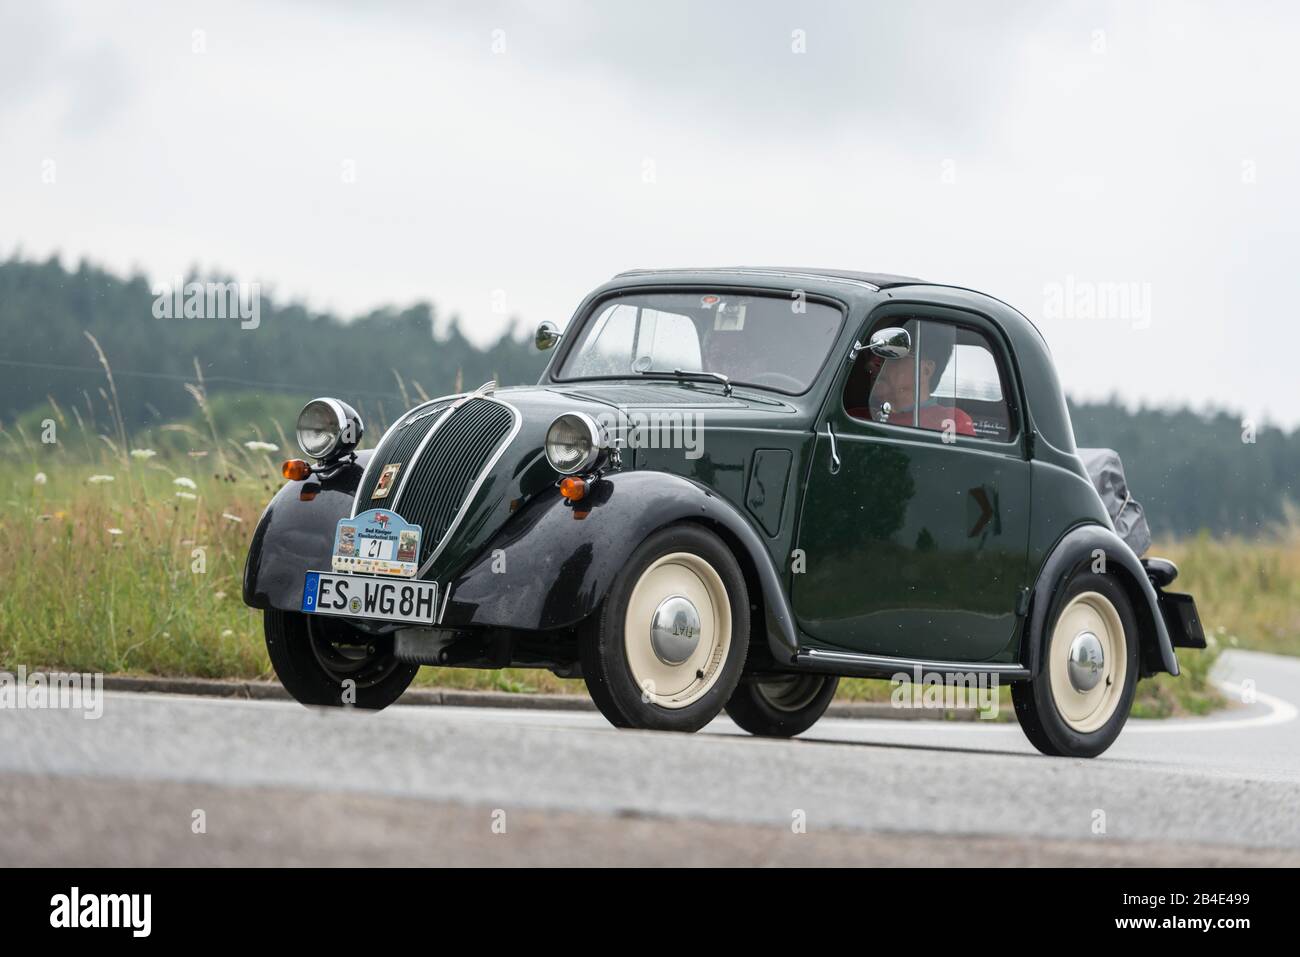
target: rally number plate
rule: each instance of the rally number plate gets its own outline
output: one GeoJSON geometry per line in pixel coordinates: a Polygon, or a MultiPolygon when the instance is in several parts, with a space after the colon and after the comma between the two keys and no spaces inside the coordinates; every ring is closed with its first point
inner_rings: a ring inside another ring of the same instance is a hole
{"type": "Polygon", "coordinates": [[[421,533],[420,526],[409,524],[393,511],[373,508],[354,517],[341,519],[337,525],[331,565],[334,572],[413,578],[417,573],[421,533]]]}

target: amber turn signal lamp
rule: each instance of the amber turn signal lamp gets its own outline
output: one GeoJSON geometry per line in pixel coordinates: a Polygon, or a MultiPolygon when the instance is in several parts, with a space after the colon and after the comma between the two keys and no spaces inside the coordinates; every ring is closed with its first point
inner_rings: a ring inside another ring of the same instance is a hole
{"type": "Polygon", "coordinates": [[[568,476],[561,480],[560,485],[560,490],[561,494],[565,499],[575,502],[580,500],[585,496],[587,489],[587,483],[583,478],[574,476],[568,476]]]}
{"type": "Polygon", "coordinates": [[[310,464],[303,460],[299,459],[291,459],[285,461],[282,465],[282,474],[284,478],[288,480],[299,481],[307,479],[311,474],[312,470],[310,464]]]}

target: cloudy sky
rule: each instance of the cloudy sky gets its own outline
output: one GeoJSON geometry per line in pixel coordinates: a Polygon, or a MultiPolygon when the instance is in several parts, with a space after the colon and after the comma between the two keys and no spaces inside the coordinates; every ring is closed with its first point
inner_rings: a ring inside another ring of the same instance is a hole
{"type": "Polygon", "coordinates": [[[196,264],[344,314],[426,298],[484,343],[511,322],[566,321],[583,292],[624,268],[693,264],[798,264],[900,272],[987,291],[1016,305],[1042,326],[1073,395],[1223,405],[1286,425],[1300,424],[1295,286],[1300,248],[1300,9],[1289,3],[955,2],[565,3],[31,2],[0,1],[0,256],[82,258],[163,280],[196,264]]]}

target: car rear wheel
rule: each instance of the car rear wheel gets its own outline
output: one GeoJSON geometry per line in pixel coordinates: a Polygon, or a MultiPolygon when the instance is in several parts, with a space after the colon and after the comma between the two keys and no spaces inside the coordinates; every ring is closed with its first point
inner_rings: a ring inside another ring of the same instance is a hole
{"type": "Polygon", "coordinates": [[[741,681],[726,706],[727,713],[737,725],[755,736],[792,737],[809,729],[824,713],[833,699],[840,679],[835,676],[799,674],[746,679],[741,681]]]}
{"type": "Polygon", "coordinates": [[[290,695],[304,705],[335,707],[353,706],[371,710],[383,709],[397,699],[411,683],[420,666],[399,661],[393,654],[393,636],[373,636],[357,630],[342,619],[285,612],[272,609],[264,612],[264,631],[269,656],[277,676],[290,695]]]}
{"type": "Polygon", "coordinates": [[[714,534],[701,527],[682,523],[659,531],[645,540],[618,574],[598,611],[585,623],[580,634],[580,651],[584,678],[597,707],[615,726],[694,732],[716,717],[734,690],[743,669],[749,633],[749,606],[743,575],[732,553],[714,534]]]}
{"type": "Polygon", "coordinates": [[[1103,752],[1114,742],[1127,720],[1138,678],[1138,631],[1132,605],[1123,587],[1112,577],[1083,571],[1070,578],[1045,633],[1037,673],[1028,681],[1011,685],[1017,718],[1030,741],[1044,754],[1090,758],[1103,752]]]}

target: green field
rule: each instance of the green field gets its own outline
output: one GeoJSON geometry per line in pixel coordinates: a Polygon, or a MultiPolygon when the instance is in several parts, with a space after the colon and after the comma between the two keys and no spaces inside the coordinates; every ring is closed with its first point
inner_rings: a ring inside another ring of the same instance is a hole
{"type": "MultiPolygon", "coordinates": [[[[224,431],[205,402],[195,422],[153,435],[157,447],[101,435],[58,412],[57,443],[43,444],[30,428],[0,430],[0,670],[49,668],[94,672],[240,678],[272,677],[262,641],[260,614],[245,607],[240,598],[240,577],[248,540],[265,503],[280,484],[278,462],[288,454],[283,433],[249,426],[228,429],[236,438],[218,438],[224,431]]],[[[1196,595],[1212,644],[1300,654],[1300,534],[1294,525],[1266,541],[1195,539],[1161,544],[1154,550],[1177,561],[1184,572],[1178,584],[1196,595]]],[[[1205,679],[1217,649],[1180,652],[1184,677],[1141,682],[1135,713],[1150,716],[1205,712],[1223,703],[1205,679]]],[[[582,691],[581,681],[561,680],[542,670],[485,671],[425,668],[418,679],[422,684],[521,691],[582,691]]],[[[887,700],[891,688],[885,681],[850,680],[841,683],[841,697],[854,700],[887,700]]]]}

